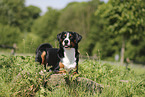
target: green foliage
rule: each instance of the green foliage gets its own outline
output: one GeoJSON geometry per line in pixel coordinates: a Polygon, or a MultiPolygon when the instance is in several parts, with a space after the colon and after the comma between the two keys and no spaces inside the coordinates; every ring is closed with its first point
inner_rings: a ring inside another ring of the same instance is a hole
{"type": "MultiPolygon", "coordinates": [[[[56,97],[65,96],[63,97],[71,96],[69,97],[78,96],[80,97],[85,96],[94,97],[101,96],[105,97],[111,96],[109,97],[116,96],[137,96],[141,97],[145,96],[145,79],[144,72],[145,74],[144,68],[136,68],[134,69],[130,67],[129,66],[127,70],[124,66],[115,65],[111,65],[107,63],[102,63],[94,61],[91,61],[87,60],[80,64],[79,65],[79,75],[74,76],[74,78],[78,76],[80,76],[91,79],[96,82],[103,85],[105,87],[104,88],[101,94],[97,93],[92,94],[91,91],[85,90],[85,87],[82,87],[78,85],[72,84],[68,86],[69,85],[62,85],[58,87],[53,86],[53,87],[48,86],[44,86],[47,80],[51,73],[45,71],[43,66],[38,64],[38,63],[33,62],[35,61],[33,56],[25,56],[27,57],[21,56],[7,56],[1,55],[0,58],[0,73],[1,71],[0,78],[0,96],[43,96],[56,97]],[[122,82],[119,80],[124,80],[128,82],[122,82]]],[[[70,75],[66,75],[66,77],[70,77],[70,75]]],[[[72,80],[74,79],[69,79],[72,80]]]]}
{"type": "Polygon", "coordinates": [[[1,12],[0,18],[0,22],[5,25],[15,26],[19,27],[22,31],[24,31],[28,29],[30,29],[30,27],[33,21],[32,20],[32,19],[36,19],[39,16],[40,10],[39,8],[33,6],[25,7],[24,2],[26,0],[2,0],[0,3],[0,14],[1,12]]]}
{"type": "Polygon", "coordinates": [[[74,31],[82,35],[83,36],[82,40],[79,45],[80,46],[79,49],[82,54],[86,54],[86,52],[90,54],[88,55],[91,55],[95,44],[94,43],[93,41],[96,41],[99,36],[98,37],[98,32],[99,34],[100,30],[98,30],[100,26],[97,25],[101,24],[96,22],[98,22],[100,18],[95,17],[94,14],[95,11],[100,3],[98,0],[94,0],[96,1],[84,2],[80,3],[76,2],[71,3],[67,5],[67,7],[62,10],[60,16],[59,21],[58,19],[58,24],[59,30],[64,31],[74,31]]]}
{"type": "Polygon", "coordinates": [[[126,49],[125,58],[129,57],[130,59],[144,62],[145,55],[144,52],[144,41],[143,37],[145,36],[144,26],[145,14],[145,2],[142,0],[111,0],[107,3],[104,3],[99,0],[91,0],[87,2],[73,2],[68,4],[64,9],[60,10],[53,9],[49,7],[47,12],[44,15],[40,16],[40,12],[41,12],[40,8],[33,6],[25,6],[25,0],[1,0],[0,3],[0,35],[1,41],[0,39],[0,44],[11,45],[16,42],[20,53],[34,53],[35,49],[42,43],[50,43],[54,47],[58,47],[58,43],[56,35],[63,31],[73,31],[77,32],[83,36],[82,40],[79,44],[79,50],[82,55],[86,55],[86,53],[91,56],[99,56],[103,60],[114,60],[114,55],[120,55],[121,48],[122,42],[122,37],[127,40],[125,48],[126,49]],[[138,45],[133,42],[137,40],[138,45]]]}
{"type": "Polygon", "coordinates": [[[22,18],[21,25],[23,26],[20,26],[21,30],[31,32],[31,28],[35,20],[40,16],[40,12],[41,12],[40,8],[36,7],[31,5],[32,6],[25,7],[23,13],[22,14],[22,18]]]}
{"type": "Polygon", "coordinates": [[[88,25],[87,27],[88,23],[89,22],[87,22],[89,18],[87,18],[87,15],[89,15],[88,12],[89,14],[88,10],[91,11],[89,10],[90,9],[86,10],[88,7],[87,3],[79,3],[75,2],[77,3],[72,3],[70,4],[64,9],[63,10],[61,13],[58,23],[58,25],[60,29],[60,30],[65,31],[75,31],[79,33],[83,33],[82,34],[86,32],[88,25]]]}
{"type": "Polygon", "coordinates": [[[9,56],[11,57],[5,56],[1,56],[0,59],[1,60],[0,63],[1,64],[0,67],[1,74],[0,79],[1,79],[0,82],[1,83],[0,86],[1,91],[0,94],[2,96],[34,96],[37,91],[38,91],[40,87],[43,87],[43,85],[45,82],[45,77],[51,75],[50,74],[50,73],[43,71],[42,73],[43,67],[36,63],[34,63],[34,57],[28,57],[30,56],[25,57],[21,56],[9,56]],[[44,75],[45,73],[45,76],[44,75]]]}
{"type": "Polygon", "coordinates": [[[56,32],[57,30],[57,23],[59,15],[59,11],[56,10],[51,8],[48,8],[48,12],[44,13],[46,14],[42,16],[35,21],[33,26],[32,27],[32,32],[36,34],[37,36],[38,34],[40,38],[41,37],[43,42],[47,40],[49,43],[49,37],[51,37],[55,30],[56,32]]]}
{"type": "Polygon", "coordinates": [[[0,44],[7,45],[13,45],[13,43],[18,43],[21,38],[20,36],[21,32],[19,28],[15,27],[12,27],[8,25],[4,25],[0,24],[0,44]]]}
{"type": "Polygon", "coordinates": [[[141,2],[143,1],[138,0],[134,0],[130,1],[126,0],[121,1],[119,0],[115,1],[117,0],[111,0],[106,4],[102,5],[97,11],[96,14],[101,15],[102,17],[107,19],[109,23],[108,27],[108,31],[113,32],[115,34],[123,35],[124,36],[128,38],[129,37],[133,34],[138,35],[138,34],[142,35],[144,28],[144,24],[143,22],[145,18],[144,19],[145,13],[144,15],[145,9],[145,7],[143,3],[141,2]]]}
{"type": "MultiPolygon", "coordinates": [[[[139,38],[143,35],[145,35],[144,32],[144,25],[143,21],[145,21],[145,8],[144,3],[140,0],[121,0],[111,0],[106,4],[102,4],[96,12],[97,17],[98,16],[101,16],[103,19],[107,21],[106,25],[106,32],[113,33],[115,38],[122,37],[122,49],[124,49],[125,49],[126,43],[127,41],[125,40],[130,40],[130,38],[138,39],[139,38]]],[[[124,51],[122,50],[121,53],[121,61],[123,62],[124,51]]],[[[120,44],[120,42],[117,42],[117,44],[120,44]]],[[[115,50],[114,54],[116,52],[115,50]]],[[[131,48],[126,48],[129,49],[131,48]]],[[[138,53],[133,53],[136,54],[138,53]]],[[[128,57],[130,56],[125,56],[128,57]]]]}
{"type": "Polygon", "coordinates": [[[21,11],[23,11],[24,5],[24,0],[1,0],[0,5],[0,14],[1,12],[0,18],[0,22],[6,25],[7,24],[11,25],[15,25],[15,26],[19,24],[19,20],[21,19],[21,13],[22,15],[21,11]]]}
{"type": "Polygon", "coordinates": [[[31,6],[26,7],[26,9],[28,12],[30,17],[34,19],[37,19],[39,16],[40,11],[41,12],[40,8],[39,8],[35,6],[29,5],[31,6]]]}
{"type": "Polygon", "coordinates": [[[125,67],[117,65],[112,65],[107,63],[103,63],[92,61],[86,60],[80,65],[79,70],[83,77],[86,77],[95,81],[99,83],[104,85],[104,88],[102,94],[99,95],[104,97],[121,96],[144,96],[145,94],[144,89],[145,91],[145,81],[144,68],[142,69],[140,69],[140,74],[137,69],[133,69],[130,67],[129,67],[126,69],[125,67]],[[128,82],[125,82],[126,81],[128,82]]]}
{"type": "Polygon", "coordinates": [[[144,36],[143,36],[138,39],[131,38],[127,44],[127,47],[125,56],[130,58],[131,59],[135,60],[139,62],[145,62],[144,58],[145,60],[145,55],[144,57],[145,53],[144,49],[145,47],[145,43],[144,45],[145,41],[144,36]]]}
{"type": "Polygon", "coordinates": [[[35,53],[36,49],[39,45],[40,43],[41,45],[41,38],[38,36],[32,33],[26,33],[20,37],[23,37],[19,43],[18,48],[19,46],[19,48],[18,52],[27,53],[35,53]]]}
{"type": "MultiPolygon", "coordinates": [[[[0,19],[0,40],[1,38],[0,42],[1,46],[2,44],[7,45],[13,45],[13,43],[17,43],[17,45],[21,44],[20,45],[18,48],[21,52],[24,52],[21,47],[25,47],[23,46],[21,46],[22,42],[23,36],[26,36],[24,35],[28,30],[30,33],[31,29],[31,25],[33,24],[34,20],[38,18],[40,16],[39,13],[41,12],[40,8],[32,6],[25,7],[24,2],[26,0],[1,0],[0,3],[0,14],[1,12],[0,19]]],[[[35,40],[36,35],[32,36],[32,34],[30,38],[28,34],[27,41],[28,41],[34,42],[34,41],[31,40],[35,40]],[[30,39],[33,38],[35,39],[30,39]],[[29,37],[29,40],[28,39],[29,37]]],[[[29,43],[26,45],[30,45],[30,42],[29,43]]],[[[37,46],[39,45],[35,43],[37,46]]],[[[34,45],[35,49],[36,49],[36,45],[35,47],[34,45]]],[[[36,41],[35,42],[40,43],[36,41]]],[[[32,51],[31,52],[35,50],[31,50],[32,51]]],[[[30,46],[29,48],[31,49],[30,46]]],[[[30,49],[29,51],[30,53],[30,49]]]]}

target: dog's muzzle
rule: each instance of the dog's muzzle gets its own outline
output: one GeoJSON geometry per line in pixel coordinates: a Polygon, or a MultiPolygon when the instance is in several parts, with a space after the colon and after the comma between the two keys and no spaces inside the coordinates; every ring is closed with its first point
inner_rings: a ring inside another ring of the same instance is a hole
{"type": "Polygon", "coordinates": [[[70,46],[70,40],[67,39],[63,41],[63,45],[65,48],[69,48],[70,46]]]}

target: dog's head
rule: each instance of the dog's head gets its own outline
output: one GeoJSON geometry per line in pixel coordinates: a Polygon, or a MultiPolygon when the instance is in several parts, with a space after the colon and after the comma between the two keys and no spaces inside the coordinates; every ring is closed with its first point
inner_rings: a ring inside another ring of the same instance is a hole
{"type": "Polygon", "coordinates": [[[57,35],[57,38],[60,44],[60,46],[64,47],[65,48],[75,48],[81,40],[82,38],[82,36],[75,32],[72,32],[67,31],[63,32],[57,35]]]}

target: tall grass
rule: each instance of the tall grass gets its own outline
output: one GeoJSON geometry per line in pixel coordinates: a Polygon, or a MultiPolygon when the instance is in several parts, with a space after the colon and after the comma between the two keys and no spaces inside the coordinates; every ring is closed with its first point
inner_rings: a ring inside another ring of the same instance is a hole
{"type": "Polygon", "coordinates": [[[128,97],[134,96],[141,97],[145,97],[145,70],[143,69],[138,68],[134,69],[130,67],[129,66],[127,70],[124,66],[114,65],[103,63],[99,63],[101,62],[87,60],[79,64],[79,76],[83,77],[88,78],[104,86],[102,93],[97,93],[99,92],[93,93],[83,87],[73,84],[69,86],[63,84],[59,86],[52,86],[54,87],[49,86],[45,86],[45,81],[46,83],[47,79],[51,74],[50,72],[45,72],[45,71],[42,66],[37,63],[34,62],[34,56],[25,56],[27,57],[19,56],[7,56],[1,55],[0,58],[0,96],[2,97],[17,96],[33,96],[40,97],[38,96],[58,97],[71,97],[75,96],[80,97],[86,96],[84,97],[95,97],[99,96],[103,97],[130,96],[128,97]]]}
{"type": "Polygon", "coordinates": [[[105,87],[101,96],[109,96],[113,97],[118,96],[136,96],[134,95],[141,97],[145,96],[145,68],[143,69],[133,69],[133,68],[128,67],[127,69],[123,66],[117,65],[103,64],[99,64],[96,62],[90,61],[86,61],[81,67],[79,70],[81,70],[81,74],[85,77],[89,78],[99,83],[104,85],[104,87],[105,87]],[[141,71],[139,73],[138,70],[139,70],[141,71]]]}

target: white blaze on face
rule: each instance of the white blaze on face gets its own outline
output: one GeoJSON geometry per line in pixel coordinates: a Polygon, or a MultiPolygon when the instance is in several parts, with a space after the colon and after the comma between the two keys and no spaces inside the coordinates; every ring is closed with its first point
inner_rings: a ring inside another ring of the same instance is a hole
{"type": "Polygon", "coordinates": [[[67,46],[71,46],[70,45],[69,33],[67,33],[65,40],[64,38],[62,45],[63,43],[63,47],[65,44],[66,39],[68,41],[67,46]]]}

